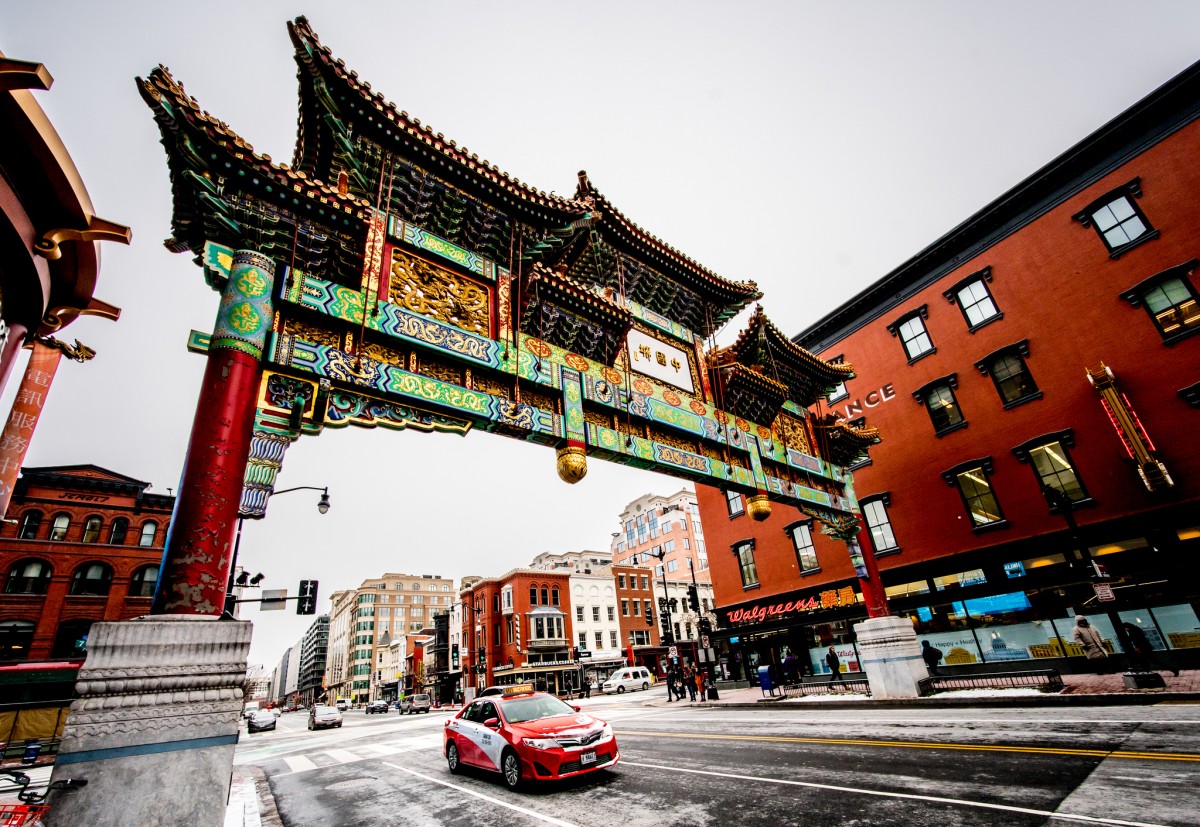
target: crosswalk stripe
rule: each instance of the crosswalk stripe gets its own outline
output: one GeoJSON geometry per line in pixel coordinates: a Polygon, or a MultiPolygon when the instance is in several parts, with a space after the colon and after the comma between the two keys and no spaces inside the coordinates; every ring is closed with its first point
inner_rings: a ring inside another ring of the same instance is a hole
{"type": "Polygon", "coordinates": [[[282,757],[288,766],[291,772],[300,772],[308,770],[316,769],[318,765],[303,755],[282,757]]]}
{"type": "Polygon", "coordinates": [[[390,755],[405,751],[406,747],[401,745],[384,743],[370,745],[367,749],[380,756],[390,755]]]}
{"type": "Polygon", "coordinates": [[[325,754],[332,758],[339,763],[348,763],[362,760],[360,756],[347,750],[341,749],[327,750],[325,754]]]}

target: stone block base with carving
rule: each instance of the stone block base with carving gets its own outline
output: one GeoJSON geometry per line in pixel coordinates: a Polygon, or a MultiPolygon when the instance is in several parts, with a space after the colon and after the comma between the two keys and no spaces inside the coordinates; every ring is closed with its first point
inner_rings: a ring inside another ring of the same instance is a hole
{"type": "Polygon", "coordinates": [[[919,696],[919,681],[929,675],[923,659],[912,622],[903,617],[881,617],[868,619],[854,625],[863,670],[867,675],[872,696],[876,699],[899,698],[914,698],[919,696]]]}
{"type": "Polygon", "coordinates": [[[153,616],[129,621],[94,623],[89,634],[88,654],[77,681],[78,700],[73,701],[51,779],[82,778],[89,782],[84,788],[56,796],[44,823],[50,825],[222,825],[243,704],[242,692],[251,637],[251,623],[193,616],[153,616]]]}

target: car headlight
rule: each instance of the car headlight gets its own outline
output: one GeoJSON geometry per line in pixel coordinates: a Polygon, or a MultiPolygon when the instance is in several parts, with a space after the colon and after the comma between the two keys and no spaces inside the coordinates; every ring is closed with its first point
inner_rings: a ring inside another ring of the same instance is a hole
{"type": "Polygon", "coordinates": [[[602,729],[601,734],[601,738],[605,739],[609,739],[615,736],[611,725],[606,724],[602,729]]]}
{"type": "Polygon", "coordinates": [[[544,750],[554,749],[560,747],[559,743],[553,739],[533,738],[523,738],[522,740],[525,746],[535,749],[544,750]]]}

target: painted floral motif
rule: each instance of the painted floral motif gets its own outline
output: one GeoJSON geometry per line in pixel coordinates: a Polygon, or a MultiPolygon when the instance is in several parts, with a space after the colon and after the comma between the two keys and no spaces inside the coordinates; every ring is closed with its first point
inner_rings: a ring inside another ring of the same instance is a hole
{"type": "Polygon", "coordinates": [[[604,367],[601,372],[606,381],[613,385],[618,385],[622,384],[622,375],[617,371],[608,367],[604,367]]]}
{"type": "Polygon", "coordinates": [[[678,407],[682,402],[681,398],[675,393],[669,390],[664,390],[663,396],[664,401],[673,406],[678,407]]]}
{"type": "Polygon", "coordinates": [[[749,423],[744,419],[739,417],[734,421],[737,427],[742,430],[749,430],[749,423]]]}
{"type": "Polygon", "coordinates": [[[772,435],[771,431],[767,428],[762,426],[758,426],[756,433],[759,438],[763,440],[772,440],[772,435]]]}
{"type": "Polygon", "coordinates": [[[707,412],[706,407],[700,402],[696,400],[691,400],[689,406],[693,412],[700,416],[705,416],[707,412]]]}
{"type": "Polygon", "coordinates": [[[653,392],[653,386],[645,380],[641,379],[635,379],[633,384],[634,389],[645,395],[651,395],[653,392]]]}

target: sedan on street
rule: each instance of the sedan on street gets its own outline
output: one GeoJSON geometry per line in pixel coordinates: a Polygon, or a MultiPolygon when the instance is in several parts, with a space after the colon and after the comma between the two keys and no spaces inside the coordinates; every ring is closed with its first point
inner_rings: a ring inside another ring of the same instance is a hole
{"type": "Polygon", "coordinates": [[[384,713],[385,714],[388,712],[389,706],[386,701],[373,701],[368,703],[365,709],[366,714],[384,713]]]}
{"type": "Polygon", "coordinates": [[[271,710],[261,709],[252,714],[247,723],[247,732],[252,733],[266,731],[274,731],[276,728],[276,716],[271,710]]]}
{"type": "Polygon", "coordinates": [[[451,773],[458,773],[464,765],[499,772],[509,789],[517,789],[524,780],[561,779],[615,766],[621,758],[612,727],[602,720],[581,712],[579,707],[568,705],[552,694],[536,692],[530,683],[489,690],[447,721],[444,728],[444,751],[451,773]]]}
{"type": "Polygon", "coordinates": [[[311,730],[333,727],[341,727],[343,722],[341,713],[334,707],[320,705],[316,705],[311,708],[308,721],[308,729],[311,730]]]}

